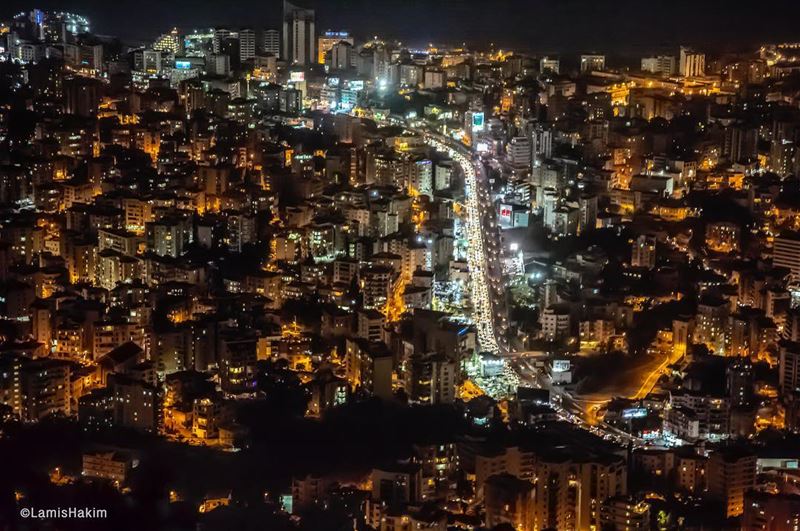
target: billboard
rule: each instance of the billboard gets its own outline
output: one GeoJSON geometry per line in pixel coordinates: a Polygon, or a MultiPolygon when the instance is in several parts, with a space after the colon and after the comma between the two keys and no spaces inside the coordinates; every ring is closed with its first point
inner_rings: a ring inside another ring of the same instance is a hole
{"type": "Polygon", "coordinates": [[[183,60],[176,60],[175,63],[175,68],[181,70],[187,70],[192,68],[192,64],[191,61],[183,60]]]}
{"type": "Polygon", "coordinates": [[[304,73],[305,72],[301,71],[290,72],[290,82],[296,83],[299,82],[303,82],[305,79],[304,73]]]}
{"type": "Polygon", "coordinates": [[[569,371],[571,367],[570,360],[554,360],[552,363],[552,371],[555,373],[565,372],[569,371]]]}
{"type": "Polygon", "coordinates": [[[512,224],[513,209],[510,205],[504,204],[500,204],[499,207],[498,220],[501,225],[508,226],[512,224]]]}
{"type": "Polygon", "coordinates": [[[351,80],[348,82],[348,86],[351,90],[358,91],[363,90],[364,88],[364,81],[362,80],[351,80]]]}
{"type": "Polygon", "coordinates": [[[632,418],[641,418],[647,416],[648,412],[646,408],[627,408],[622,410],[622,417],[627,419],[632,418]]]}
{"type": "Polygon", "coordinates": [[[483,112],[477,112],[472,114],[472,131],[483,131],[484,127],[484,123],[485,117],[483,112]]]}

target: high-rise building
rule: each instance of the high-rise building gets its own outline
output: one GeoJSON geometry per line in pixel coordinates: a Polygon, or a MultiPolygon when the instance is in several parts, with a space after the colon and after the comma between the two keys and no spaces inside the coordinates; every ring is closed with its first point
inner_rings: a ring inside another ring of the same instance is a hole
{"type": "Polygon", "coordinates": [[[796,144],[792,141],[787,139],[773,141],[771,146],[769,164],[771,170],[781,176],[785,176],[793,173],[798,166],[798,162],[800,158],[796,144]]]}
{"type": "Polygon", "coordinates": [[[156,40],[152,46],[153,50],[169,53],[175,55],[180,53],[181,49],[181,39],[177,28],[173,28],[170,32],[163,34],[156,40]]]}
{"type": "Polygon", "coordinates": [[[687,47],[680,47],[679,66],[679,72],[681,76],[688,77],[694,77],[703,76],[705,73],[705,54],[696,51],[687,47]]]}
{"type": "Polygon", "coordinates": [[[276,56],[280,56],[281,48],[280,32],[277,30],[269,29],[264,31],[263,36],[263,51],[272,54],[276,56]]]}
{"type": "Polygon", "coordinates": [[[800,529],[800,496],[793,494],[774,494],[765,492],[751,491],[745,494],[744,512],[741,521],[741,531],[775,531],[800,529]]]}
{"type": "Polygon", "coordinates": [[[256,51],[256,35],[254,30],[250,29],[242,29],[238,31],[239,45],[239,56],[241,61],[246,61],[255,57],[256,51]]]}
{"type": "Polygon", "coordinates": [[[317,62],[324,65],[326,61],[326,54],[337,44],[341,42],[349,43],[351,46],[355,44],[353,38],[347,31],[331,31],[329,30],[320,35],[317,40],[317,62]]]}
{"type": "Polygon", "coordinates": [[[284,0],[283,11],[283,35],[282,58],[291,64],[306,65],[313,63],[317,58],[315,54],[315,14],[313,10],[298,7],[284,0]]]}
{"type": "Polygon", "coordinates": [[[516,477],[510,474],[498,474],[490,477],[485,483],[484,487],[486,503],[486,522],[488,526],[493,528],[505,523],[514,529],[525,530],[533,530],[533,500],[535,488],[531,482],[516,477]]]}
{"type": "Polygon", "coordinates": [[[741,515],[744,510],[744,494],[755,486],[756,472],[756,456],[751,452],[737,448],[727,448],[714,453],[710,457],[708,463],[708,498],[724,503],[726,510],[726,517],[733,517],[741,515]]]}
{"type": "Polygon", "coordinates": [[[163,52],[157,50],[145,49],[136,52],[134,55],[134,69],[140,72],[144,72],[150,74],[160,74],[163,68],[163,52]]]}
{"type": "Polygon", "coordinates": [[[204,30],[196,30],[183,36],[182,42],[183,52],[186,56],[195,57],[202,57],[213,48],[214,35],[214,31],[209,29],[204,30]]]}
{"type": "Polygon", "coordinates": [[[100,89],[98,82],[91,78],[82,77],[76,76],[76,77],[67,79],[63,82],[65,101],[65,110],[67,114],[73,114],[86,117],[93,116],[97,113],[100,97],[100,89]]]}
{"type": "Polygon", "coordinates": [[[601,514],[600,507],[606,499],[627,494],[627,467],[623,458],[609,456],[601,458],[575,455],[569,456],[564,452],[555,451],[549,454],[544,451],[535,461],[534,477],[538,478],[538,486],[534,494],[534,529],[581,529],[600,528],[601,514]]]}
{"type": "Polygon", "coordinates": [[[552,131],[543,125],[537,124],[532,130],[531,137],[532,160],[537,161],[548,159],[552,157],[552,142],[553,138],[552,131]]]}
{"type": "Polygon", "coordinates": [[[526,137],[513,137],[508,146],[508,156],[511,166],[516,169],[522,169],[529,168],[531,163],[531,158],[532,152],[530,140],[526,137]]]}
{"type": "Polygon", "coordinates": [[[800,393],[800,343],[793,341],[782,341],[780,346],[779,367],[779,387],[781,394],[800,393]]]}
{"type": "Polygon", "coordinates": [[[346,41],[342,41],[333,45],[328,52],[329,57],[326,63],[331,70],[346,70],[352,67],[353,49],[353,45],[346,41]]]}
{"type": "Polygon", "coordinates": [[[213,33],[212,46],[212,50],[215,54],[219,54],[221,49],[222,43],[225,39],[230,37],[232,33],[231,31],[225,28],[215,28],[213,33]]]}
{"type": "Polygon", "coordinates": [[[786,231],[775,237],[773,247],[773,266],[784,267],[790,270],[792,276],[795,280],[800,279],[800,233],[786,231]]]}

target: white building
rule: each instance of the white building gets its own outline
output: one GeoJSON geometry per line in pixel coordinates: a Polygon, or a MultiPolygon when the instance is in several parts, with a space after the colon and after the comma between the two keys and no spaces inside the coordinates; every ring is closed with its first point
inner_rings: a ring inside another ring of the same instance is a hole
{"type": "Polygon", "coordinates": [[[705,73],[705,54],[693,50],[687,47],[680,47],[679,70],[680,75],[686,77],[694,77],[703,76],[705,73]]]}

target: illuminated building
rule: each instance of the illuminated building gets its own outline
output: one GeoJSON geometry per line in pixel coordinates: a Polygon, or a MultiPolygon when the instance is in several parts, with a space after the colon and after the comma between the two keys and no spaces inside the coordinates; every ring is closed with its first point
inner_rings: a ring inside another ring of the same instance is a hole
{"type": "Polygon", "coordinates": [[[550,72],[558,74],[560,69],[560,61],[557,59],[553,59],[546,57],[540,58],[539,68],[540,72],[550,72]]]}
{"type": "Polygon", "coordinates": [[[150,49],[136,51],[134,54],[134,70],[147,74],[152,75],[161,73],[164,67],[163,52],[150,49]]]}
{"type": "Polygon", "coordinates": [[[640,267],[648,269],[654,269],[656,261],[656,241],[655,237],[644,235],[640,235],[632,244],[631,266],[636,267],[640,267]]]}
{"type": "Polygon", "coordinates": [[[51,415],[64,415],[69,416],[73,411],[70,380],[72,369],[69,363],[61,360],[43,359],[28,360],[20,366],[19,373],[20,418],[25,421],[36,421],[51,415]]]}
{"type": "Polygon", "coordinates": [[[706,244],[711,250],[724,253],[735,252],[739,250],[740,240],[740,229],[738,224],[730,222],[711,222],[706,225],[705,237],[706,235],[706,244]]]}
{"type": "Polygon", "coordinates": [[[661,55],[652,57],[642,58],[641,63],[641,71],[648,72],[665,76],[670,76],[676,73],[676,58],[673,56],[661,55]]]}
{"type": "Polygon", "coordinates": [[[606,59],[605,55],[595,54],[585,54],[580,56],[580,71],[584,72],[601,71],[605,69],[605,65],[606,59]]]}
{"type": "Polygon", "coordinates": [[[427,89],[441,89],[446,87],[447,79],[447,75],[443,70],[426,68],[424,74],[424,79],[423,86],[427,89]]]}
{"type": "Polygon", "coordinates": [[[748,451],[736,448],[718,450],[712,453],[708,462],[708,498],[724,503],[726,517],[733,517],[741,515],[744,510],[744,503],[745,493],[755,487],[756,475],[756,456],[748,451]]]}
{"type": "Polygon", "coordinates": [[[162,35],[153,43],[152,48],[153,50],[170,54],[177,55],[181,53],[181,39],[177,28],[173,28],[170,32],[162,35]]]}
{"type": "Polygon", "coordinates": [[[627,468],[623,459],[614,457],[600,458],[591,456],[567,455],[564,450],[542,451],[534,466],[534,476],[537,480],[538,487],[534,496],[534,529],[554,528],[559,529],[587,529],[591,526],[600,527],[602,503],[609,498],[627,494],[627,468]]]}
{"type": "Polygon", "coordinates": [[[222,28],[218,27],[213,30],[212,46],[212,50],[214,54],[221,54],[224,41],[228,38],[232,36],[233,32],[226,28],[222,28]]]}
{"type": "Polygon", "coordinates": [[[223,420],[223,404],[217,399],[213,398],[203,398],[199,399],[195,399],[192,404],[192,434],[201,439],[211,439],[218,436],[219,427],[223,420]]]}
{"type": "Polygon", "coordinates": [[[778,267],[784,267],[790,270],[793,279],[797,280],[800,279],[800,233],[785,231],[774,238],[773,247],[773,264],[778,267]]]}
{"type": "Polygon", "coordinates": [[[770,169],[779,175],[784,176],[795,173],[800,166],[800,155],[798,152],[797,144],[787,139],[777,140],[772,142],[770,153],[770,169]]]}
{"type": "Polygon", "coordinates": [[[741,531],[769,531],[790,530],[794,531],[800,529],[800,497],[796,494],[773,493],[754,491],[747,491],[744,497],[744,509],[741,521],[741,531]]]}
{"type": "Polygon", "coordinates": [[[640,501],[623,496],[610,498],[602,503],[601,511],[601,529],[608,527],[620,531],[632,531],[639,530],[646,531],[650,529],[650,515],[649,506],[646,502],[640,501]]]}
{"type": "Polygon", "coordinates": [[[240,29],[237,33],[239,44],[239,57],[240,61],[245,61],[253,59],[256,55],[256,34],[254,30],[245,28],[246,29],[240,29]]]}
{"type": "Polygon", "coordinates": [[[456,386],[458,374],[458,368],[455,362],[440,354],[424,355],[413,354],[411,358],[405,387],[411,400],[417,403],[438,404],[444,404],[453,403],[456,398],[456,386]]]}
{"type": "Polygon", "coordinates": [[[319,417],[329,409],[346,402],[349,391],[346,380],[334,376],[331,371],[321,371],[309,384],[311,391],[307,414],[312,417],[319,417]]]}
{"type": "Polygon", "coordinates": [[[386,266],[370,266],[361,269],[359,273],[359,281],[364,297],[364,308],[382,308],[387,302],[396,275],[393,268],[386,266]]]}
{"type": "Polygon", "coordinates": [[[382,313],[374,309],[368,309],[366,310],[361,310],[357,312],[357,336],[370,341],[381,341],[383,334],[383,327],[386,319],[382,313]]]}
{"type": "Polygon", "coordinates": [[[793,341],[781,341],[780,346],[779,369],[779,378],[778,382],[781,393],[789,395],[794,394],[800,394],[800,343],[793,341]]]}
{"type": "Polygon", "coordinates": [[[565,338],[570,334],[571,321],[571,317],[568,309],[555,306],[550,306],[543,311],[540,320],[541,320],[543,337],[548,341],[557,341],[565,338]]]}
{"type": "Polygon", "coordinates": [[[503,524],[507,524],[520,531],[533,531],[535,528],[533,524],[533,502],[535,487],[528,481],[523,480],[509,474],[492,475],[484,484],[484,491],[486,510],[486,525],[491,528],[503,524]]]}
{"type": "Polygon", "coordinates": [[[257,341],[256,337],[249,337],[234,329],[225,333],[221,338],[221,348],[219,358],[221,387],[224,392],[233,394],[254,392],[256,383],[257,341]]]}
{"type": "Polygon", "coordinates": [[[695,51],[690,48],[681,46],[680,50],[678,67],[680,75],[686,77],[702,77],[705,73],[705,54],[695,51]]]}
{"type": "Polygon", "coordinates": [[[347,338],[346,343],[345,359],[346,379],[353,389],[362,389],[379,398],[388,399],[392,396],[391,374],[392,370],[392,356],[385,344],[377,342],[370,342],[361,338],[353,339],[347,338]]]}
{"type": "Polygon", "coordinates": [[[203,57],[213,47],[214,33],[212,30],[194,30],[194,31],[183,36],[183,53],[188,57],[203,57]]]}
{"type": "Polygon", "coordinates": [[[730,399],[726,396],[715,396],[699,391],[681,389],[671,393],[668,407],[665,417],[664,429],[679,438],[692,442],[700,440],[718,440],[727,437],[729,431],[730,407],[730,399]]]}
{"type": "MultiPolygon", "coordinates": [[[[354,44],[354,38],[346,31],[329,31],[331,30],[325,32],[317,38],[317,62],[320,64],[326,64],[326,54],[334,48],[334,46],[342,42],[347,43],[352,47],[354,44]]],[[[334,67],[334,69],[341,69],[341,67],[334,67]]],[[[349,62],[347,64],[349,68],[349,62]]]]}
{"type": "Polygon", "coordinates": [[[20,415],[22,411],[22,402],[20,378],[20,372],[23,364],[26,360],[24,357],[15,353],[2,353],[0,356],[0,404],[3,404],[11,408],[13,414],[20,415]]]}
{"type": "Polygon", "coordinates": [[[132,456],[125,452],[116,450],[114,451],[88,452],[82,454],[82,470],[81,475],[84,477],[109,480],[118,484],[124,484],[133,468],[137,462],[132,456]]]}
{"type": "Polygon", "coordinates": [[[522,169],[526,169],[530,167],[531,163],[532,149],[530,141],[527,137],[517,137],[512,138],[508,146],[508,156],[510,164],[515,168],[522,169]]]}
{"type": "Polygon", "coordinates": [[[119,320],[105,320],[96,322],[93,328],[92,349],[93,359],[97,359],[121,345],[129,341],[141,346],[145,344],[145,333],[143,328],[140,324],[119,320]]]}
{"type": "Polygon", "coordinates": [[[184,217],[173,216],[171,217],[163,217],[156,221],[146,222],[145,227],[148,250],[153,252],[160,256],[169,256],[176,258],[180,256],[185,252],[185,248],[192,242],[192,229],[190,220],[184,217]]]}

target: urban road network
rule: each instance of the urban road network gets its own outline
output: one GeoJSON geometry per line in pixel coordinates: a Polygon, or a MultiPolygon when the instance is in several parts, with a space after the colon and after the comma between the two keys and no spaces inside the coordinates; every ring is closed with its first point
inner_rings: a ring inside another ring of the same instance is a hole
{"type": "Polygon", "coordinates": [[[501,240],[494,210],[489,194],[488,181],[483,160],[459,142],[438,133],[427,131],[423,133],[427,143],[439,151],[446,152],[461,169],[465,180],[465,196],[466,226],[468,243],[467,260],[472,301],[472,319],[476,327],[480,351],[505,357],[514,379],[526,386],[548,389],[555,402],[555,406],[561,418],[568,420],[605,438],[626,444],[641,445],[644,441],[597,419],[596,411],[605,402],[581,400],[562,387],[554,385],[549,377],[522,354],[512,352],[508,349],[505,331],[508,325],[504,294],[502,290],[502,266],[499,258],[501,240]]]}

